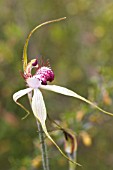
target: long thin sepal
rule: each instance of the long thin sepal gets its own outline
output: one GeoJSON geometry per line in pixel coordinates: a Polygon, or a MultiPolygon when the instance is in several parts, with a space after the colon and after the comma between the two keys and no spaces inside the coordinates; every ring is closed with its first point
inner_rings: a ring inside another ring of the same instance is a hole
{"type": "Polygon", "coordinates": [[[32,100],[32,104],[31,104],[34,115],[36,118],[41,124],[42,128],[46,135],[58,149],[63,156],[70,161],[80,166],[81,166],[81,165],[77,163],[72,160],[71,160],[66,156],[55,142],[51,137],[47,131],[47,129],[45,123],[47,116],[46,108],[45,105],[41,91],[38,89],[34,89],[34,94],[32,100]]]}
{"type": "Polygon", "coordinates": [[[64,18],[61,18],[53,20],[47,21],[35,27],[29,34],[26,40],[23,51],[23,70],[25,71],[26,70],[27,62],[27,49],[29,41],[30,38],[33,33],[39,28],[43,26],[51,23],[58,22],[62,20],[66,19],[66,17],[62,17],[64,18]]]}
{"type": "Polygon", "coordinates": [[[58,93],[68,96],[74,97],[79,99],[91,105],[96,108],[102,112],[111,116],[113,116],[113,113],[108,112],[104,110],[92,102],[85,98],[76,93],[71,90],[67,89],[67,88],[55,85],[48,85],[44,86],[42,84],[40,88],[52,91],[58,93]]]}
{"type": "Polygon", "coordinates": [[[29,110],[24,107],[21,103],[17,102],[15,103],[18,104],[21,108],[27,112],[27,113],[23,118],[22,116],[22,120],[26,119],[30,113],[29,110]]]}
{"type": "MultiPolygon", "coordinates": [[[[53,119],[52,120],[48,114],[47,115],[49,120],[56,125],[59,129],[60,130],[62,130],[64,134],[65,135],[66,135],[65,138],[67,139],[70,137],[67,138],[67,135],[66,134],[69,134],[69,132],[73,139],[72,144],[73,145],[75,146],[73,147],[74,146],[70,147],[74,149],[73,152],[69,153],[68,152],[67,154],[69,158],[70,159],[74,161],[76,161],[77,155],[77,150],[76,152],[77,148],[77,142],[75,136],[75,135],[72,130],[68,129],[65,129],[55,121],[53,119]],[[73,133],[73,137],[72,135],[73,133]]],[[[76,164],[73,164],[73,163],[69,161],[69,170],[75,170],[76,164]]],[[[67,152],[67,148],[65,143],[65,151],[67,152]]],[[[68,140],[66,140],[65,141],[68,145],[68,140]]]]}
{"type": "Polygon", "coordinates": [[[44,131],[46,135],[57,148],[60,152],[66,159],[72,163],[77,164],[75,165],[82,166],[80,164],[74,161],[64,154],[62,150],[60,148],[51,137],[47,131],[46,125],[41,123],[43,130],[44,131]]]}

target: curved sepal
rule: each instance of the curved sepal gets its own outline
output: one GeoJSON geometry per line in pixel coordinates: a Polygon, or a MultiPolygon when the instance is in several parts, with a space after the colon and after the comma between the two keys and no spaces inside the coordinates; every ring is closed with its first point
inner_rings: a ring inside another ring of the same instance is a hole
{"type": "Polygon", "coordinates": [[[47,21],[35,27],[29,34],[26,40],[23,51],[23,69],[25,72],[27,65],[27,49],[30,38],[33,33],[39,28],[43,26],[54,22],[58,22],[62,20],[66,19],[66,17],[62,17],[64,18],[61,18],[53,20],[47,21]]]}
{"type": "Polygon", "coordinates": [[[74,97],[79,99],[87,103],[96,108],[102,112],[111,116],[113,116],[113,113],[108,112],[102,109],[98,106],[92,102],[85,98],[76,93],[71,90],[67,89],[67,88],[55,85],[44,85],[46,86],[41,85],[40,88],[47,90],[48,90],[58,93],[68,96],[74,97]]]}
{"type": "Polygon", "coordinates": [[[30,113],[22,104],[17,101],[18,99],[26,94],[30,93],[32,90],[32,88],[26,88],[28,89],[24,89],[17,92],[13,95],[13,99],[16,103],[17,104],[23,109],[27,112],[27,116],[26,114],[22,119],[25,119],[30,113]]]}
{"type": "Polygon", "coordinates": [[[17,92],[13,94],[13,99],[16,103],[17,101],[17,100],[26,94],[27,94],[32,91],[32,88],[25,88],[27,89],[20,90],[17,92]]]}

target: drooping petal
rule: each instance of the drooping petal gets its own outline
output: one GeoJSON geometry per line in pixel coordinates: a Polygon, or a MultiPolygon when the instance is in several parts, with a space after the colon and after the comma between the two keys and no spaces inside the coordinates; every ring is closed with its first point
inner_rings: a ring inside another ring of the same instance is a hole
{"type": "Polygon", "coordinates": [[[17,101],[18,99],[26,94],[31,92],[32,90],[32,88],[26,88],[28,89],[24,89],[17,92],[13,95],[13,100],[23,109],[24,109],[27,113],[28,114],[21,119],[25,119],[30,113],[22,104],[17,101]]]}
{"type": "MultiPolygon", "coordinates": [[[[64,146],[66,152],[69,158],[73,160],[74,161],[76,161],[77,157],[77,140],[75,134],[72,130],[68,129],[65,130],[64,128],[63,132],[65,137],[64,146]]],[[[71,163],[70,161],[69,164],[69,169],[71,170],[75,170],[76,165],[71,163]]]]}
{"type": "Polygon", "coordinates": [[[66,152],[68,153],[66,154],[70,154],[70,157],[71,155],[74,160],[74,152],[78,151],[77,150],[77,140],[74,132],[70,129],[63,129],[63,131],[65,139],[65,143],[64,147],[66,152]]]}
{"type": "Polygon", "coordinates": [[[70,161],[80,166],[81,165],[71,160],[63,153],[59,147],[51,137],[47,131],[47,129],[45,123],[47,115],[46,109],[42,94],[39,89],[34,89],[34,94],[32,100],[32,109],[34,114],[36,118],[41,124],[42,128],[46,135],[58,149],[63,156],[70,161]]]}
{"type": "Polygon", "coordinates": [[[41,124],[45,123],[46,118],[47,116],[46,109],[42,94],[40,90],[38,89],[34,89],[34,94],[32,100],[32,106],[31,104],[33,112],[35,116],[41,123],[41,124]]]}
{"type": "Polygon", "coordinates": [[[32,91],[32,88],[27,88],[22,90],[21,90],[17,92],[13,95],[13,100],[16,102],[19,98],[32,91]]]}
{"type": "Polygon", "coordinates": [[[108,112],[102,109],[98,106],[87,99],[79,95],[71,90],[67,89],[67,88],[55,85],[44,85],[46,86],[42,85],[39,87],[46,90],[48,90],[58,93],[69,96],[77,98],[91,105],[99,110],[104,113],[109,115],[113,116],[113,113],[108,112]]]}

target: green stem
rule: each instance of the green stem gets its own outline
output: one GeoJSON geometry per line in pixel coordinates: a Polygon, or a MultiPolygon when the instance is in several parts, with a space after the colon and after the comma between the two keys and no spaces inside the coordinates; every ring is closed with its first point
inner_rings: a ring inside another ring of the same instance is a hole
{"type": "Polygon", "coordinates": [[[42,159],[43,166],[43,170],[49,170],[49,163],[48,159],[47,146],[45,142],[45,139],[44,132],[43,132],[41,124],[37,121],[38,128],[40,141],[41,145],[42,159]]]}

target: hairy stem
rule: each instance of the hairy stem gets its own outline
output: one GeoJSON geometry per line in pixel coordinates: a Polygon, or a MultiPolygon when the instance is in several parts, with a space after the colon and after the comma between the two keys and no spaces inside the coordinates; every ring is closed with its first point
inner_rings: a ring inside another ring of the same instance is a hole
{"type": "Polygon", "coordinates": [[[48,159],[47,146],[45,142],[45,138],[44,133],[42,129],[41,125],[37,120],[37,123],[39,134],[40,141],[41,145],[42,159],[43,166],[43,170],[49,170],[49,163],[48,159]]]}

